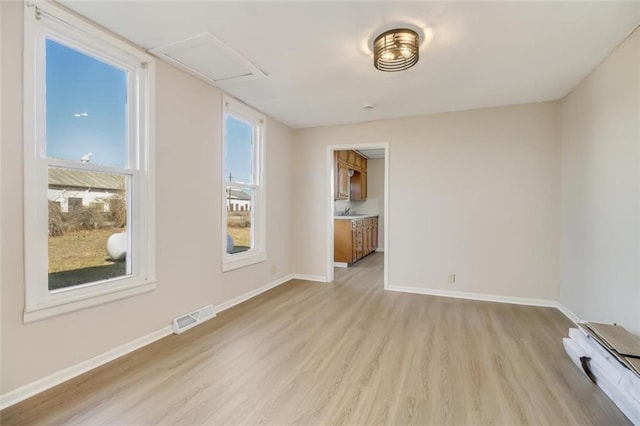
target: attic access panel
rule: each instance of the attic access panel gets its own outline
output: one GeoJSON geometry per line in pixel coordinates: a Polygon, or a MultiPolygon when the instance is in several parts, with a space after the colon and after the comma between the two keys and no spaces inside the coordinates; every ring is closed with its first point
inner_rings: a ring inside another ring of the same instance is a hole
{"type": "Polygon", "coordinates": [[[150,49],[149,52],[187,72],[214,85],[219,81],[266,78],[268,76],[252,63],[226,44],[210,33],[204,33],[187,39],[150,49]]]}

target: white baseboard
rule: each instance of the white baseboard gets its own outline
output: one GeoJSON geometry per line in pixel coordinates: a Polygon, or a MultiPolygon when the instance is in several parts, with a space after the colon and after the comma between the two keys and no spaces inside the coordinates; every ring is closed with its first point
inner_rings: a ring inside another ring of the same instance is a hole
{"type": "MultiPolygon", "coordinates": [[[[171,325],[166,327],[89,359],[18,388],[0,396],[0,410],[15,404],[93,369],[97,368],[103,365],[173,333],[171,325]]],[[[216,312],[221,312],[284,283],[290,281],[293,277],[292,273],[277,280],[218,305],[214,307],[216,312]]]]}
{"type": "MultiPolygon", "coordinates": [[[[18,388],[0,396],[0,410],[15,404],[93,369],[97,368],[109,362],[174,333],[171,326],[167,326],[161,329],[122,345],[104,353],[18,388]]],[[[559,302],[547,300],[453,291],[397,286],[390,286],[386,289],[391,291],[447,297],[535,306],[555,307],[574,323],[580,322],[580,318],[559,302]]],[[[216,312],[221,312],[280,285],[293,279],[321,282],[325,283],[327,277],[301,274],[289,274],[275,281],[215,306],[216,312]]]]}
{"type": "Polygon", "coordinates": [[[524,305],[532,306],[551,307],[557,307],[557,302],[551,300],[505,296],[489,294],[454,291],[413,287],[395,286],[391,285],[386,289],[392,291],[419,294],[437,296],[475,300],[524,305]]]}
{"type": "Polygon", "coordinates": [[[553,307],[557,309],[571,321],[576,324],[583,322],[578,316],[560,302],[550,300],[505,296],[465,292],[419,288],[415,287],[389,286],[387,290],[392,291],[428,295],[484,301],[515,304],[531,306],[549,307],[553,307]]]}
{"type": "Polygon", "coordinates": [[[574,313],[560,302],[556,302],[557,304],[557,309],[562,313],[570,320],[576,324],[577,324],[583,321],[574,313]]]}
{"type": "Polygon", "coordinates": [[[303,274],[293,274],[293,279],[297,279],[302,280],[319,282],[326,283],[327,281],[326,277],[324,276],[309,275],[303,274]]]}
{"type": "Polygon", "coordinates": [[[382,247],[380,247],[376,249],[375,252],[384,252],[384,248],[382,247]]]}
{"type": "Polygon", "coordinates": [[[285,276],[263,286],[245,293],[215,306],[214,309],[218,313],[237,305],[271,289],[276,287],[289,281],[294,278],[294,274],[290,274],[285,276]]]}
{"type": "Polygon", "coordinates": [[[344,268],[348,268],[348,263],[342,262],[334,262],[334,267],[344,268]]]}
{"type": "Polygon", "coordinates": [[[167,326],[161,329],[127,343],[70,367],[64,369],[38,380],[8,392],[0,396],[0,410],[8,407],[80,375],[103,365],[173,333],[172,326],[167,326]]]}

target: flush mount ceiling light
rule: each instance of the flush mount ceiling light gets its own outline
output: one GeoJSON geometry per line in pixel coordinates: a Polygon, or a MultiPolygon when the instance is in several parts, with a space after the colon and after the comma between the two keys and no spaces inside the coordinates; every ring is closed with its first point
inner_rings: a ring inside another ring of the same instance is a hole
{"type": "Polygon", "coordinates": [[[405,70],[411,67],[417,63],[419,59],[419,36],[415,31],[405,28],[400,28],[387,31],[379,35],[375,40],[373,44],[374,60],[374,66],[379,70],[387,72],[392,72],[405,70]]]}

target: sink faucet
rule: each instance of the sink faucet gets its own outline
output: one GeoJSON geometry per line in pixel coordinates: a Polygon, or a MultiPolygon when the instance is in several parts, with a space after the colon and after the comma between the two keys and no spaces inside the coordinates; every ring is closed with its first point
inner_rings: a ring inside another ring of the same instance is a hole
{"type": "Polygon", "coordinates": [[[348,214],[351,209],[351,207],[349,206],[347,207],[345,207],[343,214],[345,217],[348,214]]]}

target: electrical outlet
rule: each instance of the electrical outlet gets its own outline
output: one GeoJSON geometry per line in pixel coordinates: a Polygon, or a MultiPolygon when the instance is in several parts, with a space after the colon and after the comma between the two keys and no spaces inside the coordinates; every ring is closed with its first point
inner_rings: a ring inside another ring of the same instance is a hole
{"type": "Polygon", "coordinates": [[[448,279],[448,283],[453,284],[455,283],[456,279],[456,278],[455,274],[449,274],[448,279]]]}

